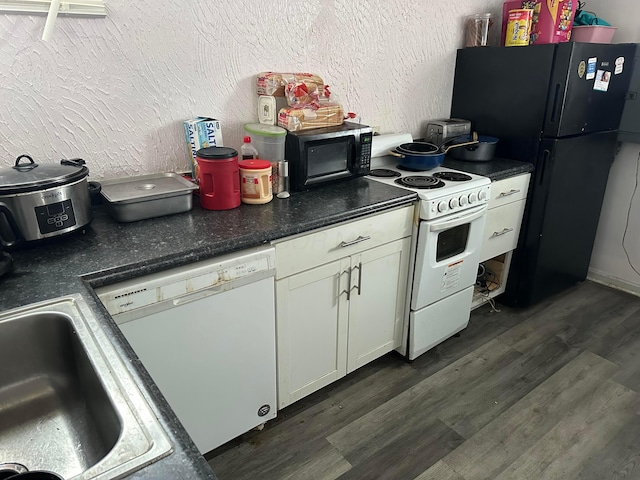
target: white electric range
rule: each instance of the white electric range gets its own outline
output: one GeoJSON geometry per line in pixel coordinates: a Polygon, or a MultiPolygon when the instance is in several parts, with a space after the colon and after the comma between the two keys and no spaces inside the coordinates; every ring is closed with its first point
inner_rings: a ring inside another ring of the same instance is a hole
{"type": "Polygon", "coordinates": [[[372,170],[367,178],[415,191],[420,199],[420,221],[416,228],[416,257],[413,273],[408,326],[406,356],[412,360],[466,327],[469,320],[474,287],[476,281],[480,252],[483,241],[487,204],[490,198],[491,182],[488,178],[442,167],[426,171],[407,171],[398,166],[398,159],[390,155],[372,159],[372,170]]]}

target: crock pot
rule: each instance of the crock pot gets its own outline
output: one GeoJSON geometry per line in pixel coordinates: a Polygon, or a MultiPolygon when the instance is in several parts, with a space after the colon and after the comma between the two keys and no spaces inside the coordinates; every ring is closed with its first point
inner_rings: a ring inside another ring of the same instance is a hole
{"type": "Polygon", "coordinates": [[[63,234],[82,228],[92,220],[92,213],[87,180],[88,170],[82,159],[63,160],[58,164],[37,164],[29,155],[22,155],[17,158],[13,167],[0,169],[0,242],[5,246],[11,246],[18,242],[38,240],[63,234]]]}

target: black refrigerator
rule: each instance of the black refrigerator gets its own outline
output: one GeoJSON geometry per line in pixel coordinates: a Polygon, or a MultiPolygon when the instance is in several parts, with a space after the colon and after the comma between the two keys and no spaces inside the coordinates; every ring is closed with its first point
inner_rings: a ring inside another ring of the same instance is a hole
{"type": "Polygon", "coordinates": [[[513,255],[506,290],[501,300],[509,305],[526,306],[563,290],[586,278],[609,172],[617,147],[616,136],[632,72],[636,44],[597,44],[570,42],[566,43],[521,47],[491,47],[458,49],[454,82],[451,117],[469,119],[475,131],[500,138],[495,156],[534,163],[534,169],[518,245],[513,255]]]}

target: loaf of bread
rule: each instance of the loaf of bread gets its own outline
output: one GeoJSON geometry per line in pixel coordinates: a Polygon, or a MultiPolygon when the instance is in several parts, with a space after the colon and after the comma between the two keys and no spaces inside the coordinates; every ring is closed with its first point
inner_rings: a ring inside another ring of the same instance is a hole
{"type": "Polygon", "coordinates": [[[307,85],[310,90],[317,89],[324,86],[324,82],[320,76],[309,73],[288,73],[266,72],[258,73],[257,80],[257,95],[269,95],[281,97],[285,95],[285,86],[289,83],[303,83],[307,85]]]}
{"type": "Polygon", "coordinates": [[[299,131],[314,128],[338,125],[342,124],[344,120],[344,114],[342,106],[337,103],[324,103],[321,107],[317,108],[310,106],[302,108],[283,108],[279,111],[278,120],[278,125],[289,131],[299,131]]]}

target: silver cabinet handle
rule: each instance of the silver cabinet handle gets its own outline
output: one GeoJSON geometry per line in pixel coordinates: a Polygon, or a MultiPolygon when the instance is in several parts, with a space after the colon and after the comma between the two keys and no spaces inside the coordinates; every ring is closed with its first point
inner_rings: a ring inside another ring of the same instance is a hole
{"type": "Polygon", "coordinates": [[[504,197],[512,195],[520,192],[520,189],[511,189],[510,191],[506,192],[502,192],[497,196],[500,197],[504,197]]]}
{"type": "Polygon", "coordinates": [[[341,291],[339,295],[341,295],[345,292],[347,294],[347,298],[348,302],[350,300],[351,288],[351,274],[352,270],[350,267],[349,269],[342,272],[339,277],[340,279],[342,275],[347,274],[349,275],[348,282],[348,289],[341,291]]]}
{"type": "Polygon", "coordinates": [[[359,296],[360,294],[361,296],[361,289],[362,269],[362,264],[361,262],[356,266],[351,269],[357,269],[358,271],[358,284],[350,288],[350,290],[356,289],[359,296]]]}
{"type": "Polygon", "coordinates": [[[492,236],[493,237],[501,236],[514,230],[513,228],[505,228],[500,232],[494,232],[492,236]]]}
{"type": "Polygon", "coordinates": [[[340,247],[344,248],[345,247],[351,246],[371,239],[371,237],[369,236],[358,236],[358,238],[352,241],[348,242],[344,242],[344,241],[340,243],[340,247]]]}

